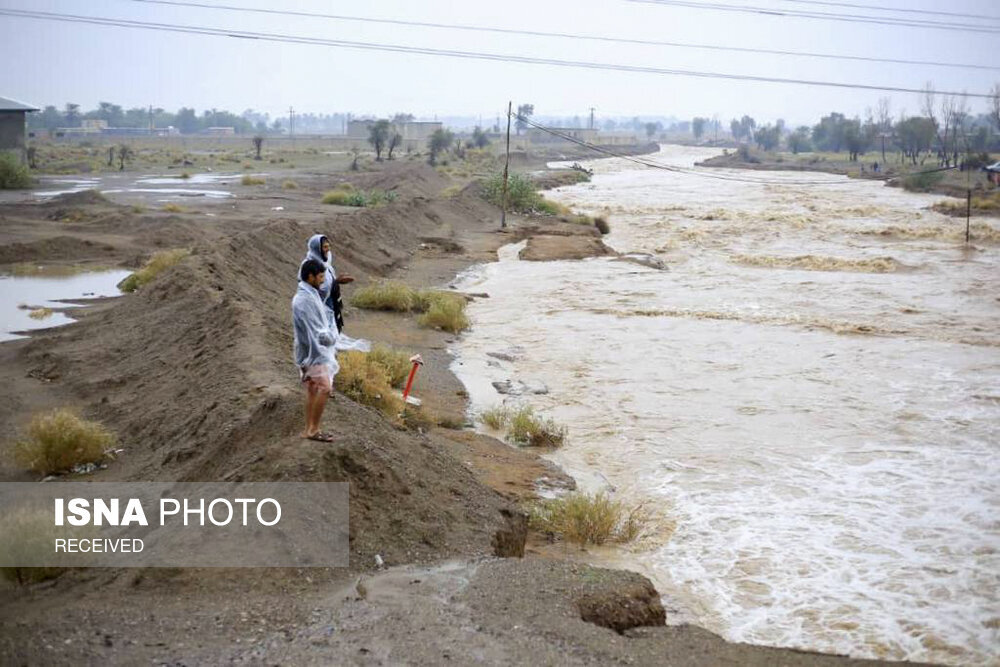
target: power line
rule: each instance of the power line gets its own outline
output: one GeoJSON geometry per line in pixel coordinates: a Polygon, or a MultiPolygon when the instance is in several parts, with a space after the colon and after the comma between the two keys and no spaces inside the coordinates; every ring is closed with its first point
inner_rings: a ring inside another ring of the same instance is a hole
{"type": "MultiPolygon", "coordinates": [[[[801,85],[901,93],[924,94],[927,89],[903,87],[762,76],[688,70],[647,66],[553,59],[537,57],[438,49],[390,44],[314,38],[303,36],[128,20],[22,10],[0,9],[0,15],[127,28],[137,28],[161,31],[289,43],[434,56],[575,68],[728,80],[801,85]]],[[[971,93],[952,91],[934,91],[940,94],[992,99],[990,93],[971,93]]]]}
{"type": "Polygon", "coordinates": [[[896,26],[987,33],[1000,33],[1000,26],[984,26],[967,23],[940,22],[927,20],[884,17],[878,17],[869,15],[778,9],[766,7],[697,2],[690,0],[628,0],[629,2],[682,7],[703,10],[712,10],[736,12],[782,17],[815,19],[856,23],[865,23],[896,26]]]}
{"type": "Polygon", "coordinates": [[[950,12],[931,10],[926,10],[907,8],[900,8],[878,7],[867,5],[843,2],[836,2],[828,0],[779,0],[783,2],[823,6],[843,7],[857,9],[862,9],[871,11],[890,12],[909,14],[918,14],[989,20],[992,21],[1000,21],[1000,16],[950,12]]]}
{"type": "Polygon", "coordinates": [[[272,15],[276,15],[416,27],[568,39],[649,46],[660,46],[785,56],[900,64],[1000,71],[999,66],[861,56],[715,45],[656,40],[634,39],[630,38],[502,28],[482,26],[365,17],[287,10],[266,9],[173,0],[131,0],[141,3],[272,15]]]}
{"type": "MultiPolygon", "coordinates": [[[[623,159],[647,167],[687,175],[727,181],[766,185],[802,185],[833,186],[850,185],[852,181],[785,180],[781,181],[747,178],[728,174],[712,173],[665,164],[644,158],[618,153],[606,148],[582,140],[554,129],[543,126],[532,121],[527,117],[517,114],[511,114],[518,120],[529,126],[606,156],[623,159]]],[[[910,175],[915,175],[940,172],[955,169],[955,166],[916,172],[910,175]]],[[[890,180],[896,177],[885,176],[866,179],[883,181],[890,180]]]]}

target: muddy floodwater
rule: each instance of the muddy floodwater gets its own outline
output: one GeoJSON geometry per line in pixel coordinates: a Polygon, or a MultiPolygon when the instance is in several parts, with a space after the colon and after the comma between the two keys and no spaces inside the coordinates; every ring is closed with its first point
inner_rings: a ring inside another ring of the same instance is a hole
{"type": "MultiPolygon", "coordinates": [[[[617,498],[646,504],[656,516],[652,534],[635,546],[596,556],[648,573],[681,617],[704,626],[731,640],[893,659],[927,660],[951,664],[998,664],[1000,648],[1000,220],[974,221],[972,246],[964,246],[965,221],[925,210],[940,198],[821,173],[694,170],[714,177],[644,168],[622,159],[593,161],[593,181],[546,194],[579,211],[608,216],[613,232],[605,239],[619,251],[652,254],[666,262],[667,271],[604,258],[574,262],[518,262],[516,246],[503,249],[500,262],[471,270],[460,287],[491,295],[470,306],[475,327],[457,346],[456,370],[469,388],[475,410],[502,402],[525,402],[569,427],[569,443],[549,457],[576,476],[585,490],[612,490],[617,498]],[[548,385],[549,393],[500,397],[489,383],[509,379],[548,385]]],[[[652,160],[686,170],[715,151],[667,146],[652,160]]]]}

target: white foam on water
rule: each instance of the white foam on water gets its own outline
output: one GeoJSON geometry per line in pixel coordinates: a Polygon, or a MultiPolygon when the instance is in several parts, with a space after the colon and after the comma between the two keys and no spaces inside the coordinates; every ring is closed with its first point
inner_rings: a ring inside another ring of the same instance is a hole
{"type": "MultiPolygon", "coordinates": [[[[624,252],[655,253],[671,270],[662,271],[602,258],[577,262],[519,262],[513,245],[502,249],[499,261],[463,275],[461,289],[491,294],[469,305],[474,328],[459,340],[454,368],[468,388],[475,410],[504,401],[527,402],[569,427],[569,443],[550,456],[589,490],[612,487],[621,499],[649,502],[677,522],[671,537],[618,554],[619,562],[646,572],[684,615],[732,640],[875,657],[990,665],[1000,661],[1000,312],[1000,249],[987,244],[972,252],[946,240],[885,238],[860,232],[901,224],[928,229],[954,223],[923,208],[936,199],[861,181],[831,188],[718,182],[641,168],[618,159],[591,162],[594,180],[546,194],[581,210],[610,215],[612,245],[624,252]],[[734,255],[836,258],[816,263],[823,270],[745,265],[731,260],[734,255]],[[529,377],[546,382],[550,394],[501,398],[490,383],[529,377]],[[853,261],[889,256],[906,269],[882,273],[847,270],[853,261]],[[521,353],[500,363],[486,353],[514,348],[521,353]]],[[[665,147],[656,160],[686,166],[710,154],[701,149],[665,147]]],[[[801,180],[804,174],[766,173],[769,180],[801,180]]],[[[842,180],[832,175],[807,174],[809,180],[842,180]]]]}

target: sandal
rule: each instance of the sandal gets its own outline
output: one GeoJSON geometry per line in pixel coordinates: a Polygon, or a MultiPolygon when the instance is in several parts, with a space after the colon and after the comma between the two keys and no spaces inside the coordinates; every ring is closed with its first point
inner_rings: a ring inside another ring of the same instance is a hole
{"type": "Polygon", "coordinates": [[[321,432],[316,432],[318,433],[306,437],[306,439],[314,441],[328,443],[332,443],[336,441],[336,438],[332,435],[327,433],[321,432]]]}

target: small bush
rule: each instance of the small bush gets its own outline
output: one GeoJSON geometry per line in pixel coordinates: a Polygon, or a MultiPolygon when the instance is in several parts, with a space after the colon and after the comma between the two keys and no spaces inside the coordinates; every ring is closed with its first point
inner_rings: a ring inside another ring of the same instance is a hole
{"type": "Polygon", "coordinates": [[[411,367],[410,354],[402,350],[383,345],[375,345],[368,354],[369,362],[379,365],[387,372],[391,386],[396,387],[401,387],[407,378],[411,367]]]}
{"type": "Polygon", "coordinates": [[[441,329],[453,333],[458,333],[469,327],[470,323],[468,317],[465,313],[466,303],[464,298],[449,298],[435,297],[430,299],[427,309],[418,319],[418,323],[424,326],[441,329]]]}
{"type": "Polygon", "coordinates": [[[927,192],[934,186],[940,182],[943,178],[943,172],[926,172],[908,175],[902,181],[903,188],[909,191],[920,192],[927,192]]]}
{"type": "Polygon", "coordinates": [[[402,413],[404,406],[403,400],[392,391],[390,373],[379,363],[375,362],[368,354],[356,351],[349,351],[337,356],[341,368],[335,377],[335,386],[349,398],[363,404],[375,407],[388,416],[395,417],[402,413]]]}
{"type": "MultiPolygon", "coordinates": [[[[23,509],[5,514],[0,523],[0,559],[6,562],[22,562],[35,560],[51,552],[53,541],[57,536],[51,517],[42,512],[35,513],[23,509]]],[[[55,578],[64,572],[66,568],[52,567],[34,567],[12,566],[0,568],[0,576],[19,585],[26,585],[55,578]]]]}
{"type": "Polygon", "coordinates": [[[599,230],[602,235],[606,235],[610,233],[610,228],[609,224],[605,218],[601,217],[594,218],[594,223],[595,227],[599,230]]]}
{"type": "Polygon", "coordinates": [[[298,185],[295,181],[287,180],[282,183],[282,188],[286,190],[293,190],[298,189],[298,185]]]}
{"type": "Polygon", "coordinates": [[[548,215],[561,215],[569,213],[569,209],[560,203],[551,201],[539,196],[537,201],[534,206],[534,211],[540,213],[548,215]]]}
{"type": "Polygon", "coordinates": [[[168,203],[163,206],[163,211],[171,213],[184,213],[188,212],[186,208],[174,203],[168,203]]]}
{"type": "Polygon", "coordinates": [[[155,253],[142,268],[124,279],[118,286],[122,292],[133,292],[150,282],[163,271],[173,266],[191,253],[186,249],[174,249],[155,253]]]}
{"type": "Polygon", "coordinates": [[[507,436],[509,440],[515,443],[529,446],[544,447],[558,447],[564,443],[566,436],[566,428],[557,424],[552,420],[537,416],[531,406],[523,406],[510,415],[507,436]]]}
{"type": "Polygon", "coordinates": [[[582,493],[572,493],[557,499],[541,501],[531,508],[529,521],[533,529],[556,535],[576,544],[589,544],[600,545],[610,542],[624,543],[634,540],[642,534],[648,521],[648,516],[641,505],[629,508],[620,501],[612,499],[602,492],[593,495],[582,493]]]}
{"type": "MultiPolygon", "coordinates": [[[[529,213],[535,211],[542,199],[535,189],[534,185],[530,179],[520,174],[510,173],[508,177],[507,200],[508,210],[523,213],[529,213]]],[[[484,198],[489,202],[497,206],[503,206],[503,174],[498,172],[493,174],[484,181],[482,192],[484,198]]]]}
{"type": "Polygon", "coordinates": [[[266,184],[266,180],[264,178],[256,177],[248,174],[243,176],[241,180],[241,184],[245,186],[261,186],[266,184]]]}
{"type": "Polygon", "coordinates": [[[374,207],[395,201],[398,195],[394,192],[381,190],[362,191],[352,189],[346,189],[339,187],[326,193],[321,201],[325,204],[359,207],[374,207]]]}
{"type": "Polygon", "coordinates": [[[502,431],[509,422],[511,414],[509,407],[502,405],[498,405],[480,412],[479,417],[480,421],[491,429],[498,431],[502,431]]]}
{"type": "Polygon", "coordinates": [[[30,422],[27,431],[27,437],[16,442],[14,448],[14,457],[17,462],[29,469],[42,474],[49,474],[67,470],[78,464],[91,463],[100,460],[115,440],[110,432],[99,423],[83,420],[69,409],[59,409],[49,413],[37,415],[30,422]]]}
{"type": "Polygon", "coordinates": [[[191,174],[185,171],[181,173],[178,177],[178,178],[183,179],[189,179],[191,178],[191,174]]]}
{"type": "Polygon", "coordinates": [[[29,317],[33,319],[41,320],[50,317],[53,313],[52,309],[44,307],[29,311],[29,317]]]}
{"type": "Polygon", "coordinates": [[[30,187],[33,181],[27,166],[23,165],[15,154],[11,152],[0,152],[0,189],[18,189],[30,187]]]}
{"type": "Polygon", "coordinates": [[[355,293],[351,301],[353,305],[360,308],[376,310],[385,310],[401,312],[408,312],[415,308],[417,301],[417,296],[413,289],[403,283],[396,281],[383,281],[358,289],[355,293]]]}

